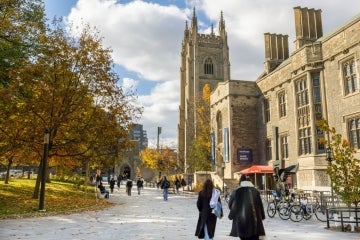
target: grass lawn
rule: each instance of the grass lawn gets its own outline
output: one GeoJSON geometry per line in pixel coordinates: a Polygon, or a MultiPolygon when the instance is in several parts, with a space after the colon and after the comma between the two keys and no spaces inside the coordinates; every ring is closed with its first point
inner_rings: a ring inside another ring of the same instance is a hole
{"type": "Polygon", "coordinates": [[[14,178],[10,178],[9,183],[5,184],[3,179],[0,183],[0,219],[7,218],[12,218],[33,217],[66,213],[90,210],[96,210],[113,205],[104,199],[95,199],[95,186],[78,186],[72,183],[62,182],[52,180],[52,182],[45,185],[45,194],[44,207],[47,211],[39,211],[39,199],[33,199],[33,195],[36,179],[14,178]]]}

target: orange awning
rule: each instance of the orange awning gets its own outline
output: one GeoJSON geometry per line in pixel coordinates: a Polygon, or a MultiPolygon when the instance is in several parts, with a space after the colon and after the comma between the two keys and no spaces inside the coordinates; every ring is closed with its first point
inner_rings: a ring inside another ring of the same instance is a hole
{"type": "Polygon", "coordinates": [[[258,165],[254,165],[249,168],[244,169],[237,173],[242,174],[248,174],[265,173],[274,173],[273,168],[272,166],[264,166],[258,165]]]}

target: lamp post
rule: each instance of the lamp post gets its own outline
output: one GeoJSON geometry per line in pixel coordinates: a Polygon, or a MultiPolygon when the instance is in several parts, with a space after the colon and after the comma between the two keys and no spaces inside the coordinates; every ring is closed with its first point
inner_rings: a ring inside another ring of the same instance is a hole
{"type": "MultiPolygon", "coordinates": [[[[326,149],[326,159],[329,165],[331,166],[331,164],[333,160],[332,148],[329,145],[326,149]]],[[[334,206],[334,202],[333,189],[331,175],[330,177],[330,182],[331,192],[332,206],[334,206]]]]}
{"type": "Polygon", "coordinates": [[[225,194],[225,187],[224,180],[225,166],[225,162],[223,162],[221,163],[222,171],[222,176],[223,174],[222,179],[223,177],[222,182],[223,186],[222,187],[223,194],[225,194]]]}
{"type": "Polygon", "coordinates": [[[45,211],[44,206],[45,190],[46,176],[47,160],[49,144],[50,130],[47,128],[45,128],[44,141],[44,151],[42,159],[41,179],[41,181],[40,198],[39,201],[39,211],[45,211]]]}

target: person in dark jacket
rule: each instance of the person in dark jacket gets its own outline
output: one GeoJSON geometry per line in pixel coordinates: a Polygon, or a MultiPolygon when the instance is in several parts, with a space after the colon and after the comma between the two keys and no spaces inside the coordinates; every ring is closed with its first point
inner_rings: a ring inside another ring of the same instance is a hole
{"type": "Polygon", "coordinates": [[[131,196],[131,190],[133,185],[132,180],[128,179],[127,178],[126,187],[126,191],[128,196],[131,196]]]}
{"type": "Polygon", "coordinates": [[[265,230],[263,225],[263,221],[265,218],[265,214],[264,209],[260,195],[259,191],[255,188],[251,182],[246,180],[246,175],[242,175],[240,181],[240,187],[235,190],[231,195],[229,201],[229,207],[230,209],[234,208],[234,212],[232,222],[232,228],[229,236],[238,237],[242,240],[259,240],[259,237],[265,235],[265,230]]]}
{"type": "Polygon", "coordinates": [[[139,176],[136,183],[137,185],[138,196],[139,195],[140,195],[141,190],[143,187],[143,181],[139,176]]]}
{"type": "Polygon", "coordinates": [[[168,199],[168,190],[170,187],[170,183],[166,176],[163,176],[163,178],[161,184],[161,189],[163,189],[163,195],[164,201],[167,201],[168,199]]]}
{"type": "Polygon", "coordinates": [[[112,176],[110,182],[110,188],[112,194],[114,189],[115,184],[115,180],[112,176]]]}
{"type": "MultiPolygon", "coordinates": [[[[195,234],[199,239],[207,239],[205,240],[213,239],[215,232],[216,225],[217,219],[216,215],[212,213],[212,209],[210,206],[210,201],[212,197],[212,193],[214,188],[214,185],[211,179],[207,179],[204,184],[202,189],[199,193],[197,203],[197,207],[199,211],[199,215],[196,229],[195,234]]],[[[220,198],[217,200],[220,201],[220,198]]]]}
{"type": "Polygon", "coordinates": [[[105,198],[109,198],[109,191],[107,190],[106,189],[103,185],[101,181],[100,184],[98,186],[99,189],[101,194],[105,194],[104,195],[105,198]]]}

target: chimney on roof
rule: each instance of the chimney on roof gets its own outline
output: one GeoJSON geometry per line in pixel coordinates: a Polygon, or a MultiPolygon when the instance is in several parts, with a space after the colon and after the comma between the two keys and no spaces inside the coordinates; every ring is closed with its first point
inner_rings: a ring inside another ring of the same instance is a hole
{"type": "Polygon", "coordinates": [[[322,27],[321,14],[321,9],[316,10],[312,8],[312,9],[297,7],[294,8],[295,24],[296,35],[295,46],[295,50],[300,48],[305,45],[314,42],[323,35],[322,27]]]}
{"type": "Polygon", "coordinates": [[[265,71],[266,73],[270,73],[272,71],[278,66],[285,60],[289,57],[288,36],[286,36],[288,35],[264,33],[265,47],[265,71]]]}

